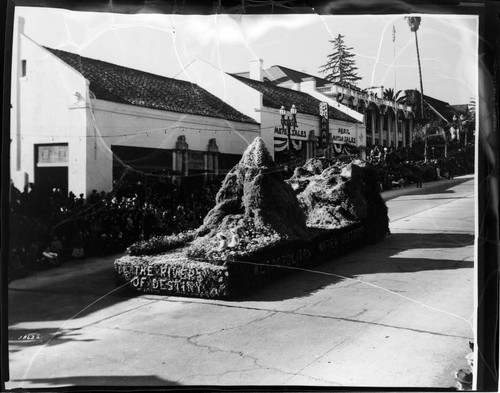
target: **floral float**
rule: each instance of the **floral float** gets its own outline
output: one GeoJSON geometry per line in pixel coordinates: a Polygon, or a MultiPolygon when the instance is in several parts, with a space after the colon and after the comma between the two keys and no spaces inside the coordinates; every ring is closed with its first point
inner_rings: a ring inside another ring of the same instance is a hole
{"type": "Polygon", "coordinates": [[[382,239],[388,231],[387,209],[370,175],[365,169],[362,162],[339,162],[324,169],[320,160],[310,160],[303,168],[298,168],[288,181],[284,180],[283,173],[273,161],[261,138],[256,138],[243,155],[240,161],[226,176],[216,197],[216,205],[207,215],[202,226],[195,231],[169,236],[158,237],[131,245],[126,255],[114,262],[117,281],[145,293],[212,298],[231,298],[251,293],[263,285],[293,272],[298,268],[311,266],[332,258],[364,243],[382,239]]]}

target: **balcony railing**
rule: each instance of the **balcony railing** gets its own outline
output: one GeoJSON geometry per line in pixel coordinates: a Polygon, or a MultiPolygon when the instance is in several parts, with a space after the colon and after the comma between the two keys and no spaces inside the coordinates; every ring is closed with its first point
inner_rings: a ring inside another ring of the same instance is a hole
{"type": "Polygon", "coordinates": [[[331,86],[318,87],[317,90],[321,93],[327,95],[336,95],[339,93],[343,94],[346,96],[354,97],[354,98],[372,101],[378,106],[383,105],[405,111],[412,112],[412,107],[404,104],[396,103],[393,101],[388,100],[377,97],[373,94],[369,94],[365,92],[361,92],[350,88],[336,85],[329,85],[331,86]]]}

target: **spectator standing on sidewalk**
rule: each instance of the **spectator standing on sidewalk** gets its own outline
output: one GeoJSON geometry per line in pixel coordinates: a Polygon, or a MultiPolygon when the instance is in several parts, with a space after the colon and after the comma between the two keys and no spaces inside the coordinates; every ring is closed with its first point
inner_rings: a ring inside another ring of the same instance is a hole
{"type": "Polygon", "coordinates": [[[417,188],[421,188],[424,186],[422,185],[423,179],[423,172],[421,168],[417,167],[415,171],[415,175],[416,183],[417,188]]]}
{"type": "Polygon", "coordinates": [[[72,257],[75,258],[79,259],[84,257],[84,243],[83,234],[81,230],[79,230],[75,235],[73,239],[73,246],[72,257]]]}
{"type": "Polygon", "coordinates": [[[437,165],[435,170],[436,172],[436,180],[441,180],[442,178],[441,173],[441,169],[439,165],[437,165]]]}

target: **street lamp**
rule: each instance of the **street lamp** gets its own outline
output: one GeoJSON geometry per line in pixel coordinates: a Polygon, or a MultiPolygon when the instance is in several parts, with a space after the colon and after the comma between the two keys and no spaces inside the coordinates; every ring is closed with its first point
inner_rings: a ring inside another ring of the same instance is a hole
{"type": "MultiPolygon", "coordinates": [[[[463,125],[465,122],[465,117],[462,113],[459,118],[460,119],[458,119],[456,115],[453,116],[453,121],[456,122],[458,121],[456,120],[461,120],[458,123],[458,127],[459,131],[458,136],[459,134],[458,140],[460,140],[460,135],[463,131],[463,125]]],[[[467,133],[465,129],[464,136],[464,144],[466,147],[467,143],[467,133]]]]}
{"type": "Polygon", "coordinates": [[[458,118],[457,117],[455,113],[453,116],[453,120],[454,124],[457,124],[458,126],[458,133],[457,138],[459,141],[460,137],[460,127],[459,123],[457,123],[458,118]]]}
{"type": "MultiPolygon", "coordinates": [[[[462,128],[465,123],[465,117],[462,113],[460,116],[460,127],[462,128]]],[[[467,128],[465,128],[464,133],[464,146],[467,146],[467,128]]]]}
{"type": "Polygon", "coordinates": [[[283,130],[286,126],[287,130],[287,134],[288,142],[287,149],[289,157],[291,156],[291,132],[292,126],[294,131],[297,126],[297,122],[296,117],[297,113],[297,109],[295,105],[292,105],[290,112],[292,114],[292,118],[291,120],[289,115],[286,120],[285,118],[286,112],[285,106],[281,106],[280,111],[279,110],[281,117],[281,123],[283,130]]]}

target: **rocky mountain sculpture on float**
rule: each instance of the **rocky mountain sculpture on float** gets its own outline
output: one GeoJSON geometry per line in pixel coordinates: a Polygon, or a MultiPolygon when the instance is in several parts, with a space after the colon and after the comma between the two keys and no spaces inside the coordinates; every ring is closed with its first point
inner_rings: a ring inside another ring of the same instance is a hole
{"type": "Polygon", "coordinates": [[[207,298],[232,298],[254,292],[260,287],[295,271],[296,267],[309,267],[367,243],[383,239],[388,230],[387,208],[379,193],[372,174],[364,168],[362,162],[349,159],[334,162],[325,170],[321,161],[310,159],[303,168],[297,168],[292,178],[285,182],[281,169],[275,164],[262,139],[258,136],[246,150],[240,161],[226,176],[216,197],[216,205],[207,215],[201,227],[189,233],[155,238],[130,248],[131,252],[113,263],[118,285],[127,285],[138,291],[166,295],[193,296],[207,298]]]}

